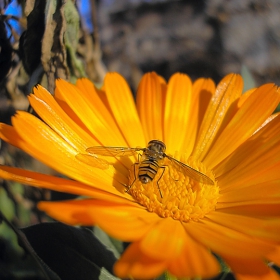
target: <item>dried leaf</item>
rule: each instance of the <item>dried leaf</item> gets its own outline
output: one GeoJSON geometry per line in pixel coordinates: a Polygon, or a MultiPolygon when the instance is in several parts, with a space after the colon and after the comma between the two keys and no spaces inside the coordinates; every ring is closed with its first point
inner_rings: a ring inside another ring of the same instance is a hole
{"type": "Polygon", "coordinates": [[[45,27],[44,22],[44,13],[45,1],[37,0],[34,5],[34,7],[27,17],[27,29],[22,35],[20,39],[20,44],[19,49],[23,64],[24,68],[30,76],[40,64],[41,58],[41,42],[45,27]]]}

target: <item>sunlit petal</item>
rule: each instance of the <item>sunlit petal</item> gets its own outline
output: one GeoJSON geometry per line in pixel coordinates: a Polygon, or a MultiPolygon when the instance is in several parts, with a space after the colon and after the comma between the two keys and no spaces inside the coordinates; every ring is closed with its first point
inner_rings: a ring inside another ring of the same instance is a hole
{"type": "Polygon", "coordinates": [[[130,195],[118,193],[118,195],[107,192],[93,187],[88,185],[83,184],[77,181],[66,179],[54,176],[47,175],[26,170],[5,166],[0,166],[0,177],[4,179],[9,180],[15,181],[24,184],[36,187],[44,188],[60,192],[65,192],[73,194],[94,197],[101,200],[117,202],[122,203],[127,200],[131,200],[130,195]]]}
{"type": "Polygon", "coordinates": [[[163,134],[162,136],[163,128],[163,112],[165,101],[165,94],[164,89],[166,85],[155,72],[151,72],[144,75],[140,82],[137,92],[137,108],[138,112],[143,128],[146,138],[147,142],[153,139],[163,140],[163,134]]]}
{"type": "Polygon", "coordinates": [[[215,91],[215,86],[214,82],[210,79],[204,79],[200,78],[194,82],[193,86],[192,99],[192,105],[190,109],[190,117],[186,128],[187,132],[185,136],[184,142],[182,146],[181,151],[185,153],[186,156],[190,156],[194,148],[195,143],[197,136],[199,130],[204,116],[210,101],[215,91]]]}
{"type": "MultiPolygon", "coordinates": [[[[98,188],[106,187],[108,192],[111,188],[112,193],[116,193],[116,189],[109,184],[112,184],[114,174],[114,170],[111,168],[104,170],[93,168],[76,159],[76,155],[78,151],[65,141],[48,126],[32,115],[23,112],[19,112],[13,119],[13,125],[18,133],[24,141],[24,149],[31,155],[54,169],[79,181],[90,185],[94,182],[98,188]],[[39,142],[34,141],[34,137],[28,131],[33,131],[37,138],[35,139],[39,142]],[[54,145],[50,145],[50,141],[56,144],[54,145]],[[36,145],[40,142],[40,146],[36,145]]],[[[121,178],[120,181],[116,182],[116,186],[121,183],[121,178]]],[[[118,186],[122,188],[124,187],[118,186]]]]}
{"type": "Polygon", "coordinates": [[[51,94],[46,91],[45,89],[40,86],[36,87],[38,88],[34,88],[34,94],[29,95],[29,101],[32,106],[38,114],[45,122],[50,124],[52,129],[58,133],[62,138],[78,150],[85,151],[87,147],[99,144],[95,139],[77,125],[63,110],[57,103],[51,94]]]}
{"type": "Polygon", "coordinates": [[[251,136],[258,127],[262,125],[265,120],[272,114],[275,108],[278,104],[280,100],[280,92],[278,92],[275,85],[271,84],[267,84],[257,89],[244,103],[228,124],[215,142],[208,154],[205,162],[211,169],[215,166],[231,153],[251,136]],[[240,123],[245,124],[238,129],[236,128],[240,123]]]}
{"type": "Polygon", "coordinates": [[[219,177],[222,182],[224,176],[227,181],[227,188],[231,185],[228,183],[232,180],[229,177],[238,175],[240,182],[242,172],[244,171],[248,178],[249,177],[257,174],[249,172],[247,168],[256,168],[258,164],[258,166],[263,169],[264,157],[270,162],[269,165],[273,165],[278,162],[278,158],[272,156],[277,152],[278,146],[277,144],[280,138],[280,129],[279,114],[269,122],[261,129],[253,135],[245,142],[241,145],[230,155],[224,160],[217,165],[214,170],[217,177],[219,177]],[[265,144],[263,141],[265,138],[265,144]]]}
{"type": "Polygon", "coordinates": [[[180,152],[184,140],[187,133],[187,126],[190,116],[191,107],[192,101],[192,83],[189,77],[185,74],[177,73],[172,76],[168,82],[164,112],[164,140],[170,152],[173,153],[179,150],[180,152]],[[173,140],[176,139],[176,142],[173,140]]]}
{"type": "Polygon", "coordinates": [[[94,137],[99,136],[97,138],[102,145],[112,145],[112,143],[116,143],[116,145],[125,145],[124,140],[114,120],[108,111],[105,105],[101,106],[101,101],[96,94],[91,96],[94,98],[94,103],[90,102],[82,93],[79,88],[65,81],[61,80],[57,80],[56,85],[56,95],[63,99],[71,108],[77,117],[83,122],[87,129],[91,132],[94,137]],[[109,130],[112,132],[108,135],[107,130],[109,130]],[[96,107],[95,103],[100,104],[96,107]]]}
{"type": "Polygon", "coordinates": [[[208,107],[203,119],[201,126],[193,155],[194,156],[202,160],[205,156],[209,150],[213,143],[215,138],[221,133],[221,128],[225,126],[229,121],[231,119],[235,104],[238,98],[241,96],[243,84],[241,77],[238,75],[230,74],[225,77],[218,85],[216,91],[213,96],[208,107]]]}
{"type": "Polygon", "coordinates": [[[144,135],[143,129],[139,119],[134,100],[130,90],[126,82],[123,77],[116,73],[110,73],[105,76],[104,85],[107,99],[114,117],[120,128],[130,128],[128,129],[123,129],[122,132],[127,142],[127,146],[132,147],[138,146],[143,147],[147,145],[144,135]]]}

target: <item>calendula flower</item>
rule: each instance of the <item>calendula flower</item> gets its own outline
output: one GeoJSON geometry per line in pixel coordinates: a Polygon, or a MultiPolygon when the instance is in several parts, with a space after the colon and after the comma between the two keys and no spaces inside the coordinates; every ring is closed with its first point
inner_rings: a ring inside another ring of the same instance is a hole
{"type": "Polygon", "coordinates": [[[58,202],[40,202],[38,207],[56,219],[71,225],[97,225],[113,237],[131,243],[114,267],[116,276],[151,279],[166,271],[179,278],[196,277],[208,278],[219,274],[220,266],[216,256],[221,257],[238,279],[279,279],[275,271],[268,266],[268,262],[280,263],[280,127],[279,114],[272,114],[280,100],[279,88],[272,84],[267,84],[242,94],[243,81],[239,75],[227,75],[216,87],[212,79],[198,79],[193,84],[188,76],[180,73],[173,75],[167,83],[155,73],[148,73],[142,78],[137,93],[136,106],[130,90],[124,79],[118,73],[108,73],[101,90],[97,89],[88,79],[78,79],[76,86],[62,80],[57,80],[54,96],[39,85],[29,97],[30,103],[41,119],[25,112],[19,112],[12,118],[12,127],[1,123],[0,136],[4,141],[18,147],[71,179],[65,179],[1,165],[0,177],[35,186],[81,195],[83,199],[58,202]],[[166,145],[166,151],[162,159],[141,156],[150,140],[157,140],[166,145]],[[142,179],[137,178],[141,172],[145,175],[142,179]],[[113,147],[131,147],[122,150],[113,147]],[[190,171],[186,165],[198,171],[190,171]],[[103,150],[97,147],[112,147],[103,150]],[[171,157],[179,161],[174,163],[171,157]]]}

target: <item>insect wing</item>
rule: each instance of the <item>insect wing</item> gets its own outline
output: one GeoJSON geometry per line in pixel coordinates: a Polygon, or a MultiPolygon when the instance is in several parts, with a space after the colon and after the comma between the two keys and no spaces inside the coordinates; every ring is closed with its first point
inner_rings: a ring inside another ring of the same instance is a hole
{"type": "Polygon", "coordinates": [[[106,161],[106,160],[98,158],[92,155],[79,153],[75,157],[80,161],[84,163],[93,167],[99,168],[104,170],[109,168],[109,162],[106,161]]]}
{"type": "Polygon", "coordinates": [[[86,151],[91,154],[101,155],[106,156],[121,156],[119,157],[126,156],[133,156],[138,154],[136,153],[143,150],[143,148],[138,148],[120,147],[111,147],[99,146],[95,146],[93,147],[89,147],[86,151]]]}
{"type": "Polygon", "coordinates": [[[189,177],[199,182],[205,183],[208,184],[212,185],[215,183],[209,177],[193,168],[181,162],[170,156],[166,155],[166,156],[170,161],[172,166],[180,172],[189,177]]]}

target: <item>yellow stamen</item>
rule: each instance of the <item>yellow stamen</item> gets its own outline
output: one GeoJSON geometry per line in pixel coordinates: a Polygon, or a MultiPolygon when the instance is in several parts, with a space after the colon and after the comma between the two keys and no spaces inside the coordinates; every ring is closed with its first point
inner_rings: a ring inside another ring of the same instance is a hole
{"type": "MultiPolygon", "coordinates": [[[[186,176],[171,165],[169,160],[165,158],[164,163],[165,168],[159,168],[159,169],[154,179],[149,184],[142,184],[137,177],[139,166],[138,164],[130,169],[130,174],[129,183],[133,184],[128,191],[134,198],[137,202],[147,208],[148,211],[157,213],[161,217],[171,217],[178,220],[186,222],[191,221],[189,220],[197,221],[205,216],[209,212],[214,210],[219,196],[219,188],[216,181],[213,185],[204,184],[186,176]]],[[[182,162],[196,169],[209,177],[214,181],[214,176],[211,171],[207,170],[203,164],[191,158],[187,159],[181,157],[182,162]]]]}

